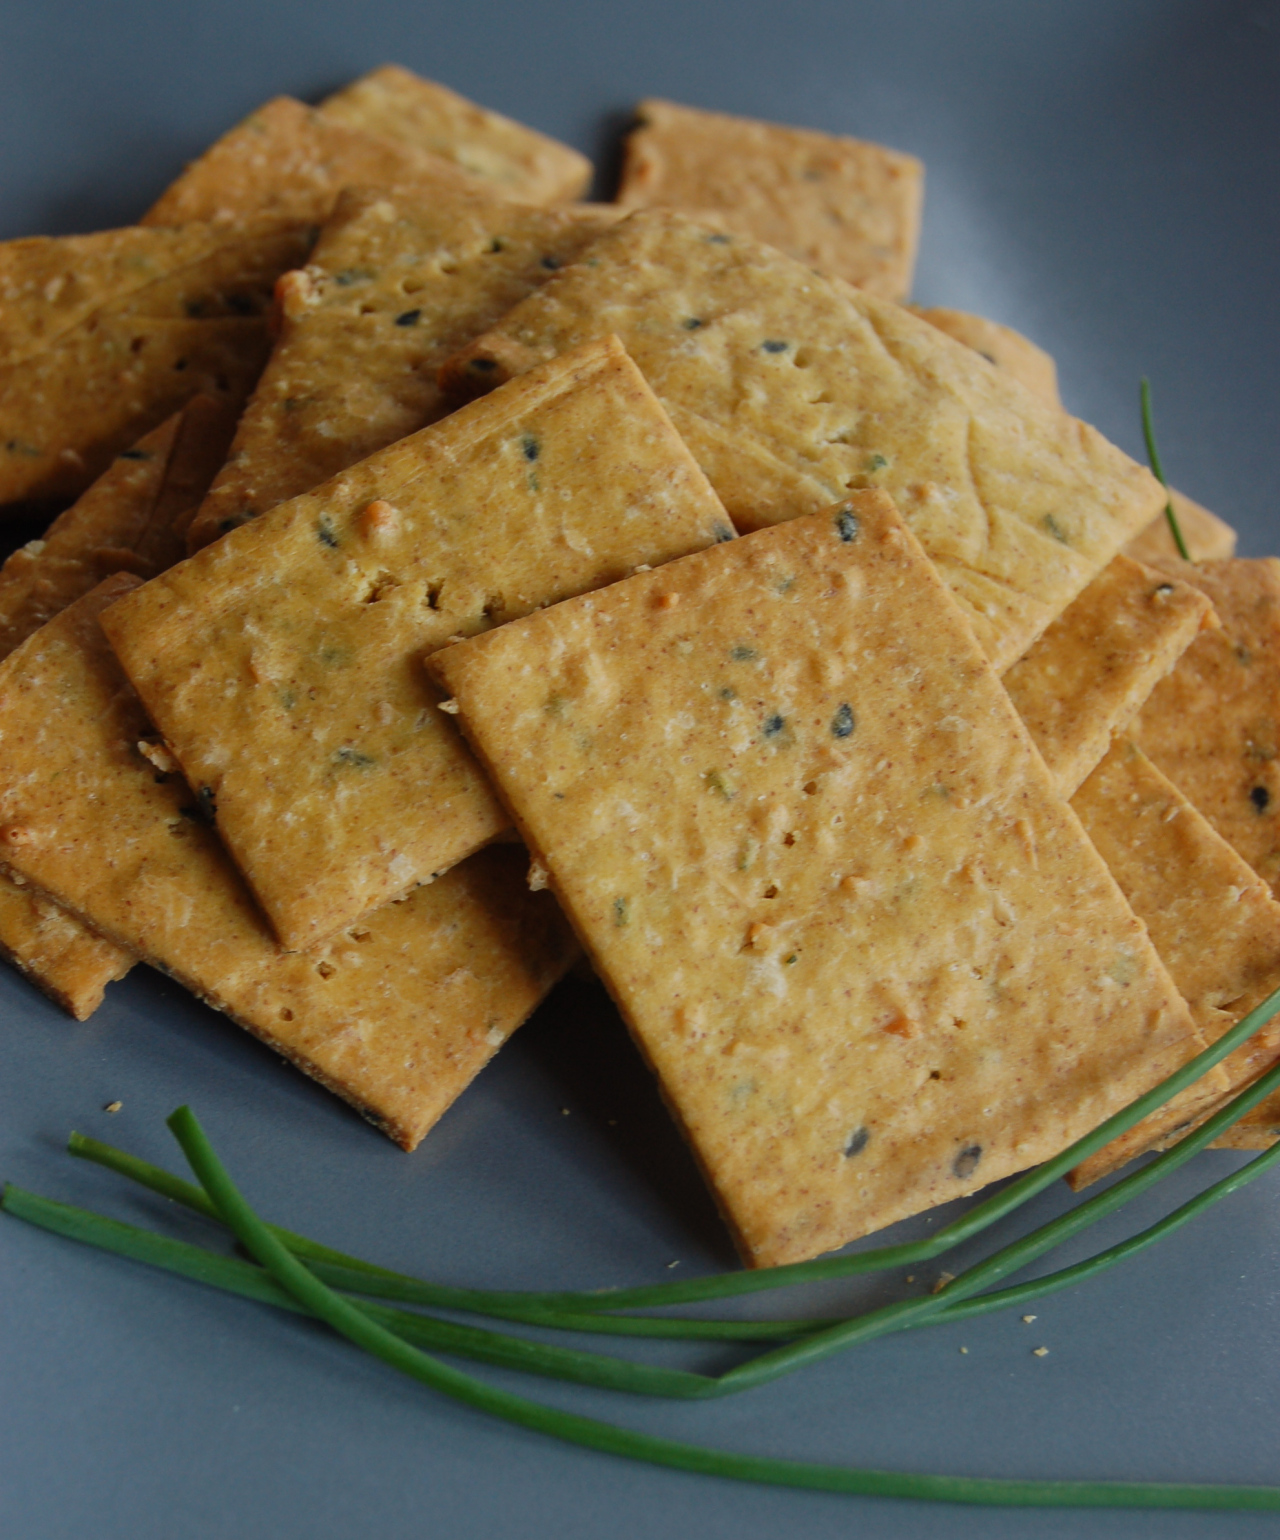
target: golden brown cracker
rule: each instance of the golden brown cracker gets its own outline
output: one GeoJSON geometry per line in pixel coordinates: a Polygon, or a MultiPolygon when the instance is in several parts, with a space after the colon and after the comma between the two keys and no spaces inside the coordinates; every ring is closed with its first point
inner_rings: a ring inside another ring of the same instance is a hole
{"type": "Polygon", "coordinates": [[[408,1149],[412,1147],[548,990],[573,957],[572,940],[550,897],[527,892],[524,853],[511,846],[482,852],[446,877],[337,937],[319,953],[283,957],[186,785],[175,775],[160,775],[139,749],[151,727],[101,634],[97,616],[136,579],[112,578],[60,615],[0,666],[0,733],[7,774],[0,795],[0,854],[11,869],[226,1013],[344,1098],[408,1149]]]}
{"type": "Polygon", "coordinates": [[[75,302],[63,308],[61,290],[49,279],[46,322],[38,338],[30,325],[6,331],[8,308],[0,316],[0,502],[32,497],[75,497],[107,469],[113,459],[197,394],[208,394],[234,413],[248,395],[269,349],[267,314],[276,277],[305,258],[311,239],[298,225],[273,222],[237,229],[145,230],[143,242],[125,241],[126,262],[111,244],[85,252],[80,237],[56,243],[64,274],[75,274],[75,302]]]}
{"type": "MultiPolygon", "coordinates": [[[[1169,494],[1191,560],[1199,562],[1224,560],[1234,556],[1237,538],[1234,528],[1207,510],[1175,490],[1169,494]]],[[[1125,545],[1126,554],[1149,565],[1178,559],[1179,554],[1169,527],[1166,514],[1162,511],[1136,536],[1125,545]]]]}
{"type": "Polygon", "coordinates": [[[981,354],[987,361],[1011,374],[1047,405],[1060,408],[1062,404],[1058,389],[1056,365],[1053,357],[1012,328],[973,314],[944,307],[911,307],[914,313],[951,337],[981,354]]]}
{"type": "Polygon", "coordinates": [[[1119,555],[1086,588],[1004,676],[1005,688],[1047,765],[1061,794],[1069,799],[1108,752],[1113,735],[1127,727],[1157,684],[1171,669],[1199,632],[1215,623],[1211,603],[1199,590],[1119,555]]]}
{"type": "MultiPolygon", "coordinates": [[[[1130,741],[1120,740],[1072,799],[1072,805],[1136,914],[1144,921],[1154,945],[1207,1041],[1215,1041],[1280,984],[1280,907],[1266,885],[1198,813],[1181,791],[1130,741]]],[[[1179,1133],[1215,1109],[1225,1091],[1245,1085],[1273,1063],[1280,1048],[1280,1020],[1271,1022],[1206,1078],[1078,1167],[1071,1177],[1075,1187],[1088,1185],[1161,1139],[1179,1133]]]]}
{"type": "Polygon", "coordinates": [[[923,191],[923,165],[914,157],[866,141],[681,106],[663,100],[645,100],[638,107],[638,123],[628,137],[618,202],[626,208],[661,206],[717,213],[725,228],[769,244],[801,262],[893,300],[903,300],[909,294],[917,249],[923,191]]]}
{"type": "Polygon", "coordinates": [[[594,172],[590,161],[576,150],[397,65],[386,65],[366,73],[322,102],[318,110],[321,118],[391,140],[401,140],[452,162],[502,196],[528,203],[545,204],[572,200],[584,195],[594,172]]]}
{"type": "Polygon", "coordinates": [[[1280,894],[1280,559],[1269,557],[1197,564],[1169,562],[1163,570],[1202,590],[1213,603],[1222,628],[1199,637],[1153,694],[1131,728],[1133,739],[1249,864],[1280,894]]]}
{"type": "Polygon", "coordinates": [[[634,366],[615,341],[605,339],[566,355],[503,391],[373,455],[327,484],[240,528],[123,601],[103,618],[109,636],[189,780],[217,810],[218,829],[287,947],[306,947],[453,864],[507,827],[505,816],[421,672],[420,657],[451,640],[732,535],[721,506],[634,366]]]}
{"type": "Polygon", "coordinates": [[[406,143],[361,132],[289,97],[278,97],[262,105],[219,139],[184,170],[143,217],[141,224],[178,226],[191,221],[234,222],[256,216],[321,223],[327,217],[343,187],[351,185],[412,189],[426,196],[441,191],[484,191],[484,184],[449,161],[406,143]]]}
{"type": "Polygon", "coordinates": [[[885,496],[866,492],[834,508],[680,560],[444,650],[429,662],[633,1031],[752,1265],[799,1261],[1048,1157],[1167,1073],[1202,1041],[1145,936],[1048,776],[959,610],[885,496]]]}
{"type": "Polygon", "coordinates": [[[86,1020],[102,1002],[106,985],[125,976],[136,959],[132,953],[99,936],[45,895],[31,891],[18,879],[0,872],[0,954],[45,994],[80,1022],[86,1020]]]}
{"type": "Polygon", "coordinates": [[[843,284],[828,283],[784,256],[752,241],[705,230],[674,215],[651,211],[631,215],[449,363],[442,377],[450,389],[483,389],[608,328],[616,331],[664,403],[740,529],[756,528],[820,507],[854,487],[870,485],[889,491],[974,626],[985,652],[1000,672],[1013,662],[1160,506],[1164,493],[1156,480],[1087,426],[1042,404],[1015,380],[898,306],[843,284]]]}
{"type": "Polygon", "coordinates": [[[344,192],[306,267],[280,283],[282,329],[262,378],[240,421],[232,451],[191,527],[193,551],[279,502],[315,487],[348,466],[444,415],[447,409],[434,377],[445,359],[568,262],[617,216],[612,210],[536,209],[492,199],[451,196],[420,203],[367,191],[344,192]]]}

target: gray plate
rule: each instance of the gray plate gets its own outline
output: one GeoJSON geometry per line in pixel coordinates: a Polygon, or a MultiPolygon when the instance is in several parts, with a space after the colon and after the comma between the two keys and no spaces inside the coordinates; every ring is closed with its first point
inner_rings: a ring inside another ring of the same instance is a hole
{"type": "MultiPolygon", "coordinates": [[[[1280,550],[1276,267],[1280,230],[1280,4],[1240,3],[831,3],[604,6],[398,3],[156,3],[0,6],[0,237],[94,229],[135,218],[183,162],[255,103],[282,90],[310,98],[391,57],[591,151],[607,167],[628,108],[643,93],[874,138],[921,155],[929,170],[918,299],[980,311],[1022,329],[1057,356],[1067,404],[1138,455],[1137,379],[1151,375],[1166,465],[1177,484],[1239,526],[1242,555],[1280,550]]],[[[948,1510],[734,1486],[561,1447],[446,1403],[307,1324],[0,1222],[0,1527],[16,1540],[80,1537],[448,1537],[885,1536],[1241,1536],[1280,1533],[1277,1516],[948,1510]]],[[[0,1175],[38,1190],[203,1239],[208,1228],[59,1153],[73,1125],[178,1167],[162,1117],[190,1101],[263,1212],[341,1247],[444,1280],[508,1286],[591,1286],[665,1278],[734,1265],[723,1230],[616,1016],[594,984],[566,984],[410,1158],[176,985],[140,968],[86,1026],[73,1025],[12,974],[1,973],[0,1175]]],[[[545,1400],[707,1445],[890,1468],[993,1474],[1280,1482],[1274,1429],[1280,1408],[1280,1189],[1265,1179],[1122,1271],[1041,1304],[1030,1326],[1015,1314],[893,1338],[732,1402],[679,1406],[534,1385],[545,1400]]],[[[1070,1254],[1111,1242],[1240,1162],[1210,1153],[1070,1254]]],[[[910,1291],[897,1277],[760,1308],[833,1308],[910,1291]]],[[[651,1357],[715,1370],[733,1354],[703,1348],[651,1357]]],[[[1055,1189],[998,1239],[1068,1205],[1055,1189]]]]}

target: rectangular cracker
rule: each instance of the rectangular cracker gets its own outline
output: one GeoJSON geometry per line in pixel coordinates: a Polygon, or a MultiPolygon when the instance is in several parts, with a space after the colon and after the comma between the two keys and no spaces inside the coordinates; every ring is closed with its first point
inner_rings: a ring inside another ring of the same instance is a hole
{"type": "Polygon", "coordinates": [[[525,854],[514,847],[495,847],[306,957],[282,955],[181,778],[161,775],[136,747],[151,728],[101,633],[98,616],[137,580],[118,576],[67,609],[0,666],[0,738],[7,774],[0,794],[0,852],[9,867],[119,943],[167,972],[344,1098],[406,1148],[411,1149],[562,973],[574,956],[572,940],[549,895],[530,894],[523,880],[525,854]]]}
{"type": "Polygon", "coordinates": [[[1116,556],[1003,677],[1004,686],[1064,797],[1069,798],[1109,751],[1113,734],[1124,730],[1200,631],[1216,624],[1210,601],[1198,590],[1122,556],[1116,556]]]}
{"type": "Polygon", "coordinates": [[[805,1259],[1048,1157],[1166,1073],[1202,1040],[1145,935],[1061,798],[946,589],[885,496],[866,492],[830,509],[681,560],[442,651],[428,665],[454,697],[464,726],[658,1077],[750,1265],[805,1259]]]}
{"type": "MultiPolygon", "coordinates": [[[[1135,912],[1145,923],[1153,943],[1207,1041],[1214,1041],[1280,984],[1280,905],[1260,878],[1133,743],[1121,739],[1076,794],[1071,804],[1135,912]]],[[[1213,1111],[1224,1094],[1251,1081],[1274,1062],[1280,1047],[1280,1021],[1273,1021],[1202,1081],[1081,1165],[1072,1175],[1072,1185],[1079,1188],[1110,1172],[1160,1139],[1178,1134],[1213,1111]]]]}
{"type": "Polygon", "coordinates": [[[617,219],[616,210],[536,209],[492,199],[444,195],[425,204],[366,190],[343,193],[304,270],[288,275],[280,284],[281,331],[266,369],[242,416],[231,453],[191,528],[191,549],[199,548],[273,505],[317,486],[348,466],[445,415],[448,407],[435,381],[438,368],[451,353],[489,326],[560,267],[573,260],[598,232],[617,219]]]}
{"type": "Polygon", "coordinates": [[[254,216],[319,223],[326,219],[343,187],[353,185],[412,190],[424,196],[451,191],[484,192],[484,183],[449,161],[410,144],[361,132],[288,97],[278,97],[262,105],[191,162],[141,219],[143,225],[179,226],[192,221],[237,222],[254,216]]]}
{"type": "MultiPolygon", "coordinates": [[[[1235,530],[1223,520],[1177,491],[1170,491],[1170,496],[1190,558],[1197,562],[1225,560],[1234,555],[1237,539],[1235,530]]],[[[1177,559],[1179,555],[1163,511],[1124,547],[1126,554],[1149,565],[1177,559]]]]}
{"type": "Polygon", "coordinates": [[[973,314],[944,307],[912,307],[912,312],[961,343],[980,353],[987,361],[1011,374],[1047,405],[1058,408],[1062,405],[1058,389],[1056,365],[1053,357],[1012,328],[973,314]]]}
{"type": "Polygon", "coordinates": [[[768,244],[807,265],[896,301],[909,295],[918,242],[923,190],[923,165],[914,157],[867,141],[696,109],[653,98],[639,103],[636,125],[628,136],[618,202],[627,209],[655,206],[716,213],[729,230],[768,244]]]}
{"type": "MultiPolygon", "coordinates": [[[[100,479],[38,539],[15,551],[0,571],[0,658],[8,655],[47,620],[93,588],[109,573],[128,570],[144,578],[154,575],[179,558],[185,544],[185,514],[207,485],[226,447],[233,424],[222,403],[198,396],[181,412],[116,459],[100,479]]],[[[85,1020],[101,1002],[106,984],[125,975],[134,956],[89,930],[49,901],[0,876],[0,952],[35,984],[78,1019],[85,1020]]]]}
{"type": "Polygon", "coordinates": [[[113,608],[103,620],[111,641],[190,782],[216,811],[219,831],[287,948],[305,948],[454,864],[507,827],[505,815],[420,670],[419,658],[441,644],[732,535],[721,506],[641,377],[615,340],[605,339],[564,356],[505,390],[377,453],[315,490],[234,531],[113,608]]]}
{"type": "Polygon", "coordinates": [[[237,410],[249,393],[269,350],[267,320],[274,283],[281,273],[305,260],[311,233],[297,225],[271,222],[244,229],[201,227],[116,232],[0,246],[0,287],[25,299],[0,311],[0,503],[23,498],[71,498],[79,495],[126,449],[200,392],[237,410]],[[31,288],[39,279],[41,303],[32,309],[31,288]]]}
{"type": "Polygon", "coordinates": [[[1087,426],[1037,401],[1019,382],[902,308],[846,285],[826,282],[792,259],[743,238],[707,231],[674,215],[651,211],[631,215],[447,365],[442,379],[451,389],[483,389],[606,329],[616,331],[673,417],[739,529],[754,529],[828,504],[853,487],[872,485],[888,491],[963,608],[997,671],[1007,668],[1159,508],[1165,495],[1156,480],[1087,426]]]}
{"type": "Polygon", "coordinates": [[[323,119],[388,139],[401,140],[449,161],[490,186],[500,196],[534,204],[570,201],[585,195],[594,171],[587,157],[563,143],[471,101],[436,82],[424,79],[398,65],[386,65],[366,73],[322,102],[318,110],[323,119]]]}
{"type": "Polygon", "coordinates": [[[1173,560],[1161,569],[1200,589],[1212,601],[1222,627],[1198,638],[1169,676],[1158,685],[1130,730],[1133,739],[1255,871],[1280,895],[1280,559],[1271,557],[1191,564],[1173,560]]]}

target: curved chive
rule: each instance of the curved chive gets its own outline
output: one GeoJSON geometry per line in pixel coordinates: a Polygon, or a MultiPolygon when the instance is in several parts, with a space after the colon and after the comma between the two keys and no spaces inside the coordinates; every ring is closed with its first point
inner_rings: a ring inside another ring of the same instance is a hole
{"type": "Polygon", "coordinates": [[[218,1160],[190,1109],[183,1107],[167,1120],[202,1185],[234,1234],[292,1296],[343,1335],[394,1368],[456,1400],[507,1421],[568,1442],[664,1466],[754,1482],[887,1497],[1018,1506],[1157,1507],[1280,1511],[1280,1488],[1169,1483],[1003,1480],[852,1469],[720,1451],[633,1431],[549,1407],[496,1388],[444,1364],[397,1338],[360,1308],[329,1289],[279,1242],[242,1198],[218,1160]]]}
{"type": "MultiPolygon", "coordinates": [[[[1140,386],[1140,399],[1142,423],[1148,458],[1151,471],[1169,494],[1170,490],[1162,470],[1154,435],[1148,378],[1143,377],[1140,386]]],[[[1178,554],[1185,560],[1191,560],[1170,496],[1166,501],[1165,514],[1178,554]]]]}
{"type": "MultiPolygon", "coordinates": [[[[334,1277],[344,1289],[381,1298],[528,1320],[525,1309],[594,1313],[655,1308],[738,1296],[785,1286],[883,1271],[932,1260],[1007,1216],[1066,1172],[1154,1111],[1245,1042],[1280,1011],[1279,988],[1207,1049],[1057,1156],[1026,1173],[928,1238],[853,1254],[771,1268],[623,1289],[588,1291],[498,1291],[454,1288],[433,1284],[361,1261],[284,1230],[275,1232],[295,1254],[352,1271],[334,1277]],[[364,1274],[369,1286],[361,1283],[355,1274],[364,1274]]],[[[208,1215],[211,1207],[204,1193],[159,1168],[74,1133],[68,1146],[73,1153],[98,1162],[208,1215]]]]}

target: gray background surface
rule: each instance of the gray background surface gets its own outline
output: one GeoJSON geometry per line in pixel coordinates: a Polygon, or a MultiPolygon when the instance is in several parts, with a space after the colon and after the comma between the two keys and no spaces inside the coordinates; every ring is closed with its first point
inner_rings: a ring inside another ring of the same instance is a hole
{"type": "MultiPolygon", "coordinates": [[[[607,197],[620,127],[643,93],[873,138],[920,155],[929,172],[917,299],[976,310],[1022,329],[1057,356],[1067,405],[1138,455],[1137,378],[1151,375],[1166,467],[1175,483],[1239,527],[1242,555],[1280,550],[1277,269],[1280,228],[1280,3],[1228,3],[852,3],[640,5],[313,3],[53,3],[0,5],[0,238],[96,229],[134,219],[185,161],[260,100],[282,91],[312,98],[391,58],[592,152],[607,197]]],[[[17,1540],[63,1537],[452,1537],[875,1536],[1248,1536],[1280,1533],[1276,1516],[965,1511],[744,1488],[563,1448],[442,1402],[310,1326],[0,1222],[0,1530],[17,1540]]],[[[613,1011],[595,985],[572,981],[560,990],[411,1157],[399,1152],[340,1105],[170,982],[139,968],[87,1025],[75,1026],[14,975],[0,972],[0,1177],[203,1240],[208,1229],[59,1152],[73,1125],[177,1167],[163,1115],[190,1100],[261,1210],[335,1245],[447,1281],[563,1288],[634,1282],[733,1265],[725,1234],[613,1011]]],[[[963,1473],[1278,1481],[1280,1188],[1266,1179],[1122,1271],[1041,1304],[1030,1327],[1011,1314],[891,1339],[737,1400],[694,1407],[535,1387],[546,1400],[706,1444],[849,1463],[963,1473]]],[[[1115,1240],[1240,1161],[1210,1153],[1064,1260],[1115,1240]]],[[[908,1289],[900,1277],[764,1306],[786,1314],[890,1297],[908,1289]]],[[[653,1358],[717,1369],[732,1355],[707,1347],[653,1358]]],[[[1067,1206],[1053,1190],[997,1239],[1067,1206]]]]}

